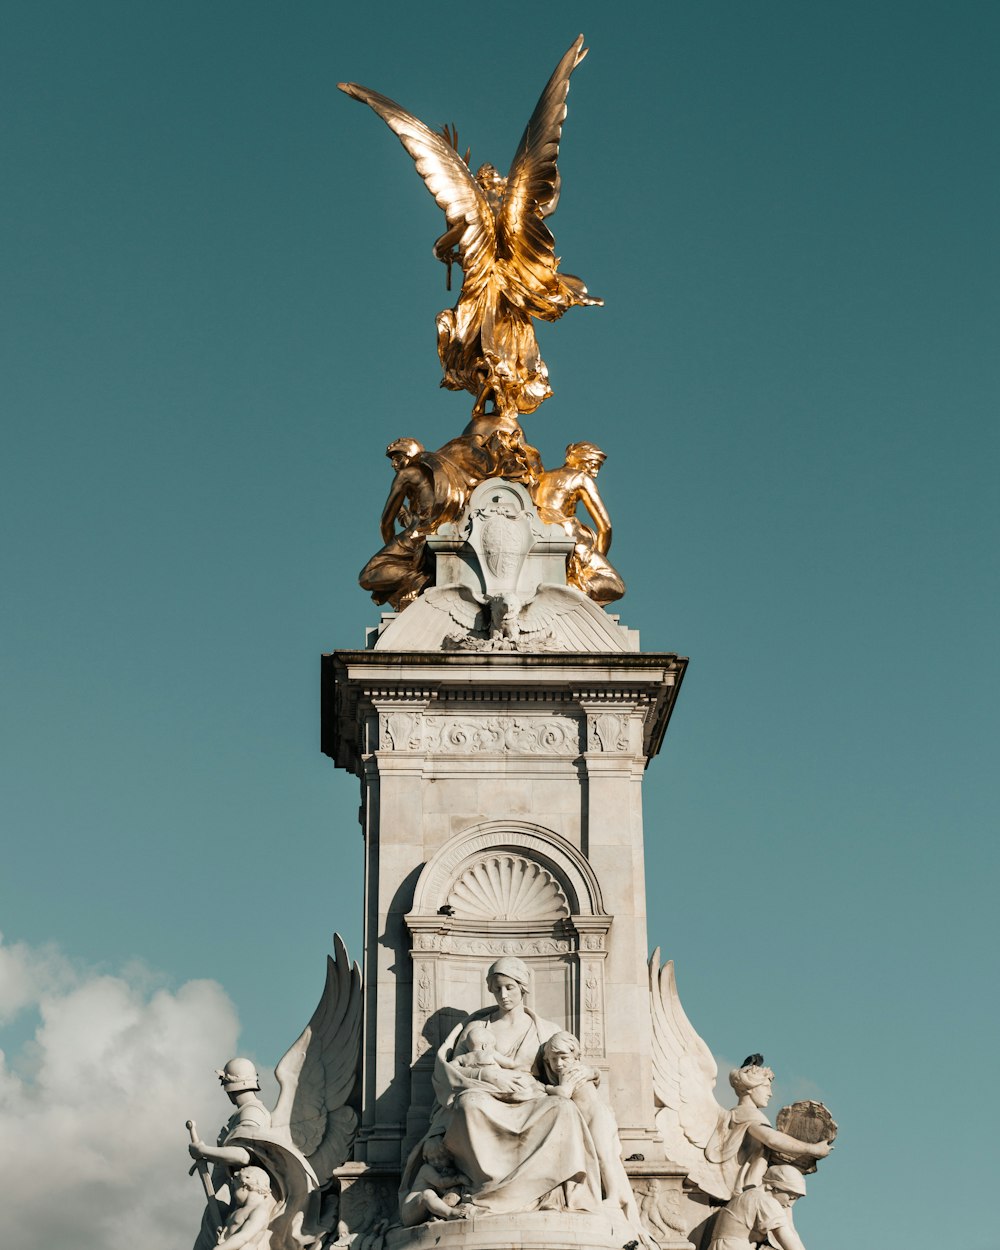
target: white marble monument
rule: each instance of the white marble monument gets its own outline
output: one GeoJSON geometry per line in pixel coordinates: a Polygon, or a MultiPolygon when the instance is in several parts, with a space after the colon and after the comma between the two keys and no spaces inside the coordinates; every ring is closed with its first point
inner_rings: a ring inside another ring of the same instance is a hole
{"type": "Polygon", "coordinates": [[[476,395],[465,432],[432,453],[413,437],[397,438],[387,449],[394,475],[381,519],[382,544],[358,579],[387,610],[363,647],[323,656],[322,750],[359,779],[365,853],[363,978],[338,937],[319,1007],[275,1070],[281,1094],[273,1111],[261,1101],[254,1065],[237,1057],[218,1073],[235,1113],[211,1146],[190,1123],[190,1153],[207,1199],[196,1247],[387,1250],[729,1250],[768,1238],[782,1250],[802,1250],[790,1210],[837,1131],[825,1107],[809,1102],[781,1109],[774,1128],[765,1113],[774,1074],[755,1053],[729,1075],[736,1106],[715,1101],[716,1063],[681,1008],[671,963],[648,957],[642,791],[645,769],[662,746],[688,661],[673,653],[643,653],[637,633],[605,610],[625,589],[609,558],[612,524],[595,481],[606,456],[593,442],[570,443],[563,466],[547,471],[519,424],[550,393],[531,323],[594,302],[579,279],[560,274],[545,220],[558,202],[557,154],[570,75],[585,54],[579,39],[564,56],[540,98],[506,181],[489,165],[472,175],[448,129],[439,135],[378,93],[345,83],[395,131],[446,214],[448,228],[434,252],[466,274],[458,304],[437,319],[445,385],[476,395]]]}

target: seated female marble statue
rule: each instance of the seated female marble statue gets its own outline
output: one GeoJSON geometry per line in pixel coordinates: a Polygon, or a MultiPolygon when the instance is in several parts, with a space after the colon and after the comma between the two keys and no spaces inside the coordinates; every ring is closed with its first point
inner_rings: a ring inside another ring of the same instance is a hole
{"type": "MultiPolygon", "coordinates": [[[[486,980],[497,1006],[479,1011],[454,1030],[438,1051],[433,1079],[437,1102],[426,1139],[413,1151],[404,1174],[401,1195],[409,1194],[427,1142],[438,1137],[459,1172],[469,1179],[468,1199],[478,1213],[507,1213],[552,1210],[596,1213],[614,1206],[634,1221],[634,1199],[629,1207],[621,1186],[628,1186],[619,1152],[610,1163],[618,1133],[610,1107],[598,1114],[581,1085],[592,1091],[593,1070],[580,1065],[577,1041],[526,1007],[529,973],[521,959],[503,957],[490,966],[486,980]],[[574,1044],[555,1047],[571,1061],[546,1067],[543,1045],[557,1036],[574,1044]],[[595,1128],[603,1138],[598,1146],[595,1128]]],[[[635,1233],[644,1242],[647,1236],[636,1226],[635,1233]]]]}

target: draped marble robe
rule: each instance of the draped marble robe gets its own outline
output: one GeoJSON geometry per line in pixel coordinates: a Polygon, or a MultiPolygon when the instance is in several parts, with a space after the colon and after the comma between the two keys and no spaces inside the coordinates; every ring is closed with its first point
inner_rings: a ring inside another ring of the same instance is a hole
{"type": "MultiPolygon", "coordinates": [[[[511,1092],[452,1062],[462,1052],[465,1036],[472,1025],[488,1026],[498,1013],[493,1007],[474,1013],[465,1024],[454,1029],[437,1053],[433,1080],[438,1102],[427,1137],[440,1136],[455,1160],[456,1168],[471,1179],[470,1196],[476,1206],[492,1213],[512,1213],[539,1210],[562,1210],[596,1213],[602,1208],[602,1179],[598,1155],[586,1120],[572,1099],[551,1095],[537,1078],[542,1075],[540,1052],[543,1043],[561,1028],[524,1008],[528,1027],[512,1049],[496,1048],[517,1063],[519,1069],[502,1074],[517,1087],[511,1092]]],[[[407,1173],[420,1162],[421,1142],[407,1166],[407,1173]]]]}

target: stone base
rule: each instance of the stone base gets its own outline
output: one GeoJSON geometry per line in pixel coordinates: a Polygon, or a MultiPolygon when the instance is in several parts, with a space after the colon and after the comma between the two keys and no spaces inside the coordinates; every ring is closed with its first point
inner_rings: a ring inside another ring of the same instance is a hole
{"type": "MultiPolygon", "coordinates": [[[[471,1219],[433,1222],[408,1229],[394,1228],[386,1235],[385,1250],[527,1250],[622,1250],[631,1243],[634,1249],[635,1233],[625,1221],[612,1214],[588,1214],[569,1212],[539,1211],[530,1213],[477,1216],[471,1219]]],[[[682,1240],[664,1244],[664,1250],[686,1250],[691,1243],[682,1240]]]]}
{"type": "MultiPolygon", "coordinates": [[[[398,1227],[398,1192],[400,1180],[399,1169],[350,1163],[336,1170],[342,1187],[340,1215],[350,1230],[355,1250],[467,1250],[621,1250],[636,1238],[633,1229],[613,1211],[599,1214],[547,1211],[502,1215],[484,1213],[468,1220],[436,1221],[409,1228],[398,1227]],[[384,1242],[379,1230],[395,1224],[384,1233],[384,1242]]],[[[639,1209],[641,1222],[662,1250],[693,1250],[698,1238],[686,1236],[683,1230],[699,1224],[711,1211],[694,1205],[682,1187],[683,1169],[667,1163],[629,1161],[626,1166],[639,1209]]]]}

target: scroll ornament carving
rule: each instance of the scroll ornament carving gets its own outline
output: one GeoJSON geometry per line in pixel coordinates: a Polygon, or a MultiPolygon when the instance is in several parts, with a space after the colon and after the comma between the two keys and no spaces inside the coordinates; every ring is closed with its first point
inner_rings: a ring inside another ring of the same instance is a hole
{"type": "Polygon", "coordinates": [[[422,952],[433,951],[445,954],[460,954],[497,957],[503,955],[527,956],[531,955],[568,954],[575,948],[571,940],[550,938],[527,938],[523,939],[474,937],[459,934],[421,933],[415,939],[415,949],[422,952]]]}
{"type": "Polygon", "coordinates": [[[500,853],[480,860],[464,871],[449,893],[448,902],[456,919],[499,920],[553,920],[570,916],[570,909],[564,893],[553,875],[538,863],[518,855],[500,853]]]}
{"type": "Polygon", "coordinates": [[[531,717],[495,716],[484,719],[471,717],[442,718],[428,722],[425,744],[427,750],[438,753],[469,753],[500,754],[508,752],[524,752],[546,754],[575,754],[579,748],[578,730],[575,721],[568,717],[531,717]]]}
{"type": "Polygon", "coordinates": [[[470,716],[429,718],[420,712],[391,711],[379,713],[379,750],[400,752],[425,751],[440,754],[501,754],[509,752],[549,754],[576,754],[579,749],[579,733],[576,721],[569,716],[531,717],[495,716],[484,719],[470,716]]]}

